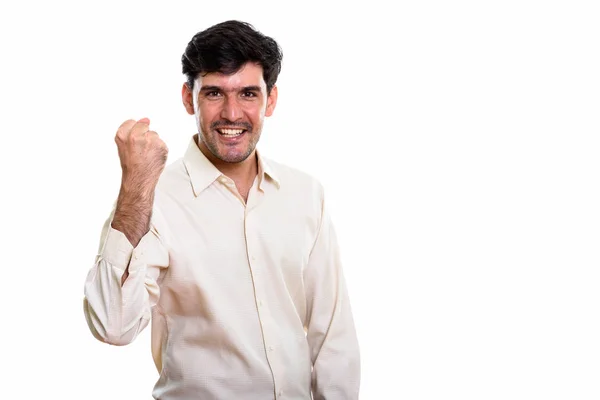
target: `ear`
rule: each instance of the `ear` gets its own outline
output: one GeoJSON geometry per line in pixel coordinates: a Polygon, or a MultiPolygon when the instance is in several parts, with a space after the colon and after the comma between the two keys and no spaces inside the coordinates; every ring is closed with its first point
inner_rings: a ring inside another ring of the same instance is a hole
{"type": "Polygon", "coordinates": [[[273,86],[269,95],[267,99],[267,104],[266,109],[265,116],[269,117],[273,114],[277,101],[278,94],[278,90],[277,86],[273,86]]]}
{"type": "Polygon", "coordinates": [[[182,101],[185,108],[188,113],[189,114],[194,116],[195,112],[193,104],[193,94],[191,89],[188,85],[187,83],[184,83],[182,87],[182,101]]]}

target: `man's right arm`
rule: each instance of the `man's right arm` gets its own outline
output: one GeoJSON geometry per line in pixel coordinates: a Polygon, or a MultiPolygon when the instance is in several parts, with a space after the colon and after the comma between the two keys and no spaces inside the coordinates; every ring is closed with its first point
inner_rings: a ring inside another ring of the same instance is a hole
{"type": "Polygon", "coordinates": [[[154,206],[154,192],[166,161],[167,149],[156,133],[149,130],[149,120],[143,119],[139,121],[129,120],[122,124],[115,137],[123,172],[120,192],[115,209],[104,225],[99,249],[94,266],[89,272],[85,284],[84,311],[89,328],[95,337],[101,341],[116,345],[124,345],[130,343],[147,325],[150,319],[151,309],[158,301],[159,291],[157,281],[161,269],[168,266],[168,252],[163,244],[153,221],[160,218],[158,211],[154,206]]]}

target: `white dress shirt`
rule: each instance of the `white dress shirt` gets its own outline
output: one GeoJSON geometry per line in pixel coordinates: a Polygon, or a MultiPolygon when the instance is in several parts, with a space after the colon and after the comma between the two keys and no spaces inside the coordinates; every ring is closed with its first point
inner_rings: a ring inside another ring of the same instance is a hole
{"type": "Polygon", "coordinates": [[[183,157],[165,168],[156,189],[150,230],[134,249],[123,233],[110,227],[114,213],[107,220],[102,232],[98,254],[85,282],[84,311],[90,330],[97,339],[113,345],[127,345],[151,322],[152,354],[160,376],[153,390],[153,398],[162,400],[219,399],[233,400],[302,399],[351,400],[359,398],[360,358],[356,334],[333,226],[325,206],[323,189],[319,182],[307,174],[264,158],[258,153],[258,173],[245,203],[233,181],[221,173],[200,151],[194,137],[183,157]],[[121,277],[128,266],[129,275],[121,287],[121,277]]]}

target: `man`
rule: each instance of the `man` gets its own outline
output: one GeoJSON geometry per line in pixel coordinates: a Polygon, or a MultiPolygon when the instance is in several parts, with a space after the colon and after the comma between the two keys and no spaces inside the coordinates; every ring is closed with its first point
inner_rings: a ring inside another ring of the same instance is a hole
{"type": "Polygon", "coordinates": [[[359,350],[333,226],[325,205],[322,186],[311,176],[267,159],[256,150],[264,119],[274,113],[278,90],[276,84],[282,57],[278,44],[244,22],[228,21],[211,27],[193,36],[181,60],[187,80],[182,87],[183,106],[197,120],[198,134],[194,135],[184,156],[165,168],[167,149],[147,119],[124,121],[115,135],[122,169],[122,182],[116,206],[103,228],[98,255],[85,283],[84,310],[90,330],[97,339],[116,346],[130,344],[152,319],[152,354],[160,375],[152,393],[155,399],[311,399],[358,399],[360,372],[359,350]]]}

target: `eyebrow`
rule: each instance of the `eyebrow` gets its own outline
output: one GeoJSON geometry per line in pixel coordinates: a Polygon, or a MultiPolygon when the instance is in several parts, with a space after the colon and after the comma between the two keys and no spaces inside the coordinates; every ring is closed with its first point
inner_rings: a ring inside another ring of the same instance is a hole
{"type": "MultiPolygon", "coordinates": [[[[201,92],[212,91],[224,91],[222,87],[213,85],[203,85],[200,89],[201,92]]],[[[260,92],[261,88],[259,86],[252,85],[254,86],[247,86],[240,88],[235,88],[230,91],[255,91],[260,92]]]]}

